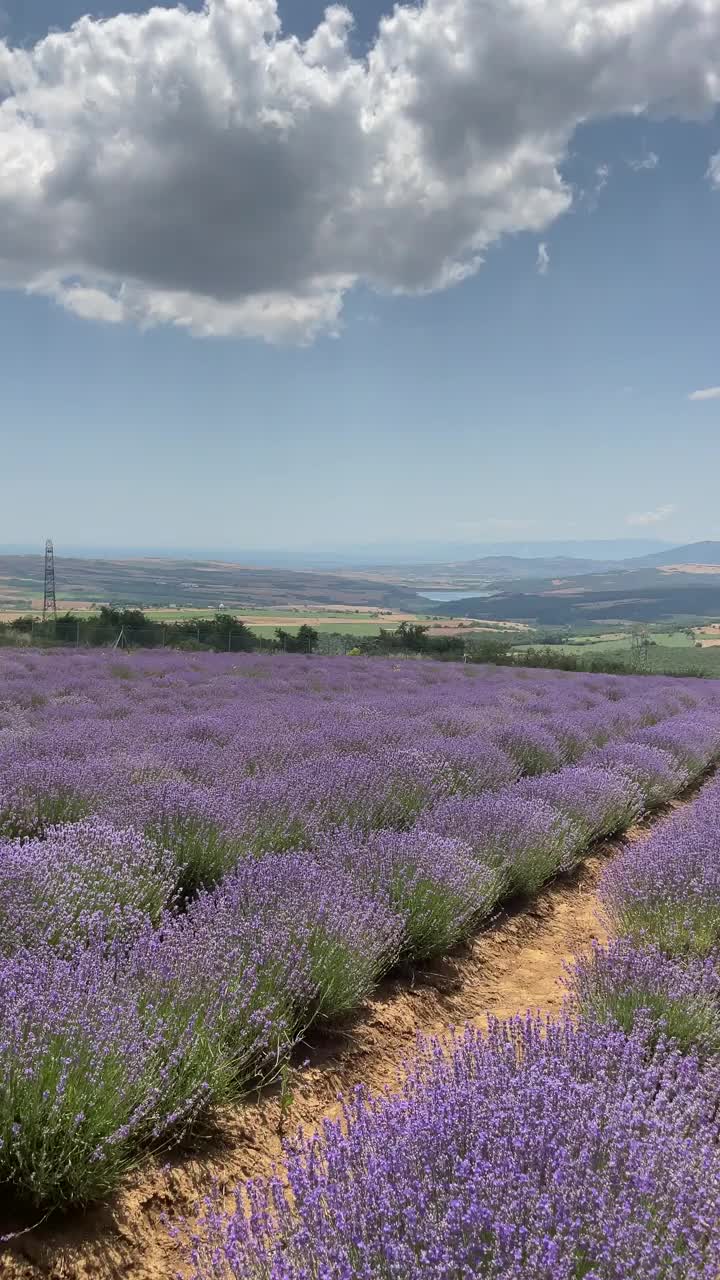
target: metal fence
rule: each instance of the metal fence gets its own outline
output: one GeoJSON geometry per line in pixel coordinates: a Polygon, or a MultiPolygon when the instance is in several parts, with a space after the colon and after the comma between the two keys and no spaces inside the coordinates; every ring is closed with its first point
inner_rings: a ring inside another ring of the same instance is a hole
{"type": "MultiPolygon", "coordinates": [[[[75,619],[56,623],[35,621],[27,629],[19,630],[8,628],[0,634],[0,646],[53,648],[58,647],[99,647],[117,649],[158,649],[167,648],[191,650],[196,649],[235,652],[247,650],[247,631],[229,629],[221,633],[203,627],[202,623],[183,628],[182,632],[160,625],[145,629],[110,626],[90,626],[75,619]]],[[[271,651],[278,647],[274,641],[253,635],[254,649],[271,651]]]]}
{"type": "MultiPolygon", "coordinates": [[[[103,647],[121,650],[134,649],[212,650],[218,652],[247,652],[247,632],[230,628],[221,632],[202,622],[187,624],[180,630],[173,624],[165,626],[159,623],[148,629],[113,626],[92,625],[77,619],[60,619],[57,623],[35,620],[24,629],[17,630],[8,626],[0,631],[0,647],[79,648],[103,647]]],[[[357,646],[359,637],[339,632],[319,632],[316,652],[324,656],[347,655],[357,646]]],[[[249,626],[253,636],[253,651],[270,653],[284,650],[282,641],[256,634],[249,626]]]]}

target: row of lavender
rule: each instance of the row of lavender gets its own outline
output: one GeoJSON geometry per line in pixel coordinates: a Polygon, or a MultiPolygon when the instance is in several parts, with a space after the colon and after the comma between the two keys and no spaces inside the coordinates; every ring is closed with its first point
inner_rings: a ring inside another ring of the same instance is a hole
{"type": "Polygon", "coordinates": [[[645,842],[630,845],[605,871],[600,888],[604,913],[613,940],[606,946],[596,946],[591,956],[576,965],[569,982],[573,999],[587,1015],[631,1030],[639,1020],[650,1018],[656,1029],[681,1045],[707,1056],[720,1052],[720,780],[708,782],[693,804],[678,812],[645,842]]]}
{"type": "Polygon", "coordinates": [[[720,728],[713,694],[704,691],[702,704],[684,687],[613,680],[464,672],[445,668],[336,663],[139,660],[115,664],[81,656],[55,666],[17,667],[3,687],[0,768],[6,781],[2,813],[11,838],[0,849],[0,903],[3,1001],[0,1010],[0,1180],[41,1205],[102,1196],[142,1152],[172,1139],[204,1106],[239,1095],[252,1079],[274,1067],[313,1017],[334,1018],[356,1006],[397,958],[419,959],[447,949],[512,893],[533,891],[548,877],[575,864],[593,839],[629,825],[643,809],[666,800],[720,755],[720,728]],[[582,754],[583,763],[542,774],[564,761],[582,754]],[[77,819],[60,830],[48,825],[58,817],[77,819]]]}
{"type": "Polygon", "coordinates": [[[162,655],[113,660],[102,654],[0,654],[0,837],[42,836],[50,825],[96,814],[122,826],[130,825],[172,847],[181,866],[184,892],[215,883],[246,852],[274,852],[314,845],[320,832],[347,824],[357,830],[408,829],[426,811],[451,796],[473,796],[579,762],[632,768],[651,789],[659,771],[662,789],[676,785],[674,757],[694,768],[689,715],[700,735],[715,720],[720,702],[712,685],[488,669],[427,664],[248,659],[162,655]],[[621,744],[630,740],[637,746],[630,760],[621,744]]]}
{"type": "Polygon", "coordinates": [[[716,779],[646,840],[629,843],[605,871],[601,883],[602,909],[615,940],[576,963],[568,974],[569,1006],[560,1021],[545,1024],[531,1017],[491,1025],[488,1037],[469,1029],[450,1044],[427,1043],[399,1092],[377,1101],[360,1091],[345,1104],[343,1120],[289,1146],[280,1176],[238,1188],[233,1209],[217,1196],[208,1198],[190,1236],[180,1231],[191,1280],[377,1280],[381,1275],[423,1280],[436,1276],[481,1280],[716,1280],[720,1267],[720,786],[716,779]]]}

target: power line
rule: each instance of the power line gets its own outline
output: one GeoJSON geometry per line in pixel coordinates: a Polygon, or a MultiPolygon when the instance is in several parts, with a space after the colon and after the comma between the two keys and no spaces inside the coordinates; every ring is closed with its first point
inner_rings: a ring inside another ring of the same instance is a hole
{"type": "Polygon", "coordinates": [[[52,539],[46,540],[45,555],[43,621],[46,621],[49,612],[56,621],[57,615],[54,558],[54,552],[52,539]]]}

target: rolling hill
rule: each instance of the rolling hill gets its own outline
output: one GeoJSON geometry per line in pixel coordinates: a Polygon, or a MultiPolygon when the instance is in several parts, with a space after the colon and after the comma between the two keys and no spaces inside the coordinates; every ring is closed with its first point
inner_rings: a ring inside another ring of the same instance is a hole
{"type": "MultiPolygon", "coordinates": [[[[360,605],[420,612],[424,605],[415,590],[384,581],[369,581],[362,577],[262,568],[226,563],[168,559],[106,560],[55,557],[58,598],[67,601],[166,606],[181,605],[214,608],[222,601],[226,608],[237,609],[250,606],[314,605],[360,605]]],[[[43,597],[43,560],[41,556],[0,556],[0,596],[5,600],[43,597]]]]}
{"type": "MultiPolygon", "coordinates": [[[[615,625],[619,623],[675,621],[682,622],[707,618],[720,618],[720,577],[714,585],[698,582],[696,577],[691,584],[678,587],[668,585],[667,580],[651,587],[628,583],[623,587],[610,590],[560,589],[542,592],[526,592],[508,591],[477,599],[463,599],[461,605],[463,616],[475,619],[519,621],[548,626],[568,626],[580,628],[596,623],[615,625]]],[[[441,616],[457,615],[459,607],[457,603],[435,605],[434,611],[441,616]]]]}
{"type": "Polygon", "coordinates": [[[712,566],[720,566],[720,541],[703,541],[665,550],[647,555],[626,563],[638,567],[646,565],[651,566],[683,565],[712,566]]]}

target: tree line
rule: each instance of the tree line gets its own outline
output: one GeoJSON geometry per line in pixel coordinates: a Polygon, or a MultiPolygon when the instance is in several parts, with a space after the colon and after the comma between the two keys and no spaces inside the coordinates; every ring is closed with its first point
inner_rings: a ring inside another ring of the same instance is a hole
{"type": "Polygon", "coordinates": [[[305,624],[293,635],[278,627],[274,639],[261,637],[254,633],[241,618],[225,612],[218,612],[211,619],[194,620],[160,621],[149,618],[140,608],[121,608],[102,606],[96,614],[79,614],[67,612],[48,622],[41,622],[28,615],[0,625],[0,630],[8,639],[26,637],[39,644],[157,648],[166,647],[183,650],[208,650],[222,652],[282,651],[296,653],[312,653],[317,649],[318,632],[305,624]]]}
{"type": "MultiPolygon", "coordinates": [[[[169,648],[192,651],[293,653],[298,654],[344,654],[367,656],[425,657],[438,660],[612,674],[646,673],[647,669],[629,654],[580,652],[573,654],[557,650],[545,637],[539,645],[516,652],[517,632],[433,635],[427,625],[405,621],[393,630],[381,628],[376,636],[360,636],[339,632],[322,634],[305,623],[294,634],[279,626],[272,637],[258,636],[241,617],[218,611],[213,618],[201,620],[184,619],[163,622],[148,618],[141,608],[102,606],[96,614],[65,613],[44,624],[28,615],[0,624],[0,644],[26,643],[75,646],[112,646],[124,648],[169,648]]],[[[690,666],[681,670],[667,670],[667,674],[688,676],[708,674],[690,666]]]]}

